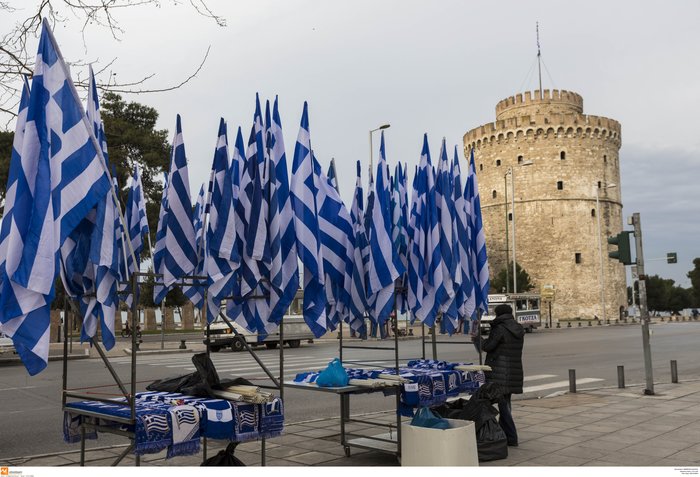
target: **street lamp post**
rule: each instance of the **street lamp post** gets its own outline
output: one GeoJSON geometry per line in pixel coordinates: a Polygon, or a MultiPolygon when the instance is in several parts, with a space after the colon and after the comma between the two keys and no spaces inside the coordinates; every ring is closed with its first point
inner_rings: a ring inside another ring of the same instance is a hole
{"type": "MultiPolygon", "coordinates": [[[[601,222],[599,206],[600,198],[600,189],[596,183],[594,186],[596,193],[596,207],[597,229],[598,241],[599,249],[600,271],[601,295],[601,318],[602,322],[606,322],[605,295],[605,278],[604,267],[603,250],[602,239],[601,222]]],[[[608,189],[616,187],[616,184],[608,184],[603,188],[608,189]]]]}
{"type": "MultiPolygon", "coordinates": [[[[504,176],[504,180],[509,174],[511,177],[511,210],[513,226],[512,227],[512,243],[513,263],[512,267],[513,279],[513,293],[517,293],[517,271],[516,248],[516,228],[515,205],[515,190],[514,186],[515,180],[513,167],[509,167],[504,176]]],[[[534,163],[531,161],[527,161],[520,164],[520,166],[528,166],[534,163]]],[[[507,187],[505,187],[506,191],[507,196],[507,187]]]]}
{"type": "Polygon", "coordinates": [[[369,140],[370,152],[369,173],[369,177],[373,176],[372,175],[373,157],[373,147],[372,134],[377,131],[386,129],[390,127],[390,124],[385,124],[369,131],[369,140]]]}

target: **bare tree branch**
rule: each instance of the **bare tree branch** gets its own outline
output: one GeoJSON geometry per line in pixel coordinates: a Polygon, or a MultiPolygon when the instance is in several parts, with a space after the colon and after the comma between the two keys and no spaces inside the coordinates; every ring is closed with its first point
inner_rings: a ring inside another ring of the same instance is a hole
{"type": "MultiPolygon", "coordinates": [[[[15,116],[21,87],[17,87],[20,83],[22,75],[32,76],[34,68],[33,56],[28,51],[27,46],[40,32],[42,22],[45,17],[54,29],[57,25],[70,23],[70,17],[81,22],[81,30],[84,46],[87,54],[87,44],[85,37],[87,30],[93,28],[100,28],[108,30],[113,38],[119,42],[121,35],[125,33],[115,15],[120,9],[148,6],[161,6],[161,0],[36,0],[35,6],[31,8],[27,16],[21,20],[0,39],[0,115],[9,116],[5,129],[10,124],[15,116]]],[[[137,88],[155,77],[155,72],[140,79],[121,83],[116,80],[116,73],[112,73],[107,81],[97,85],[101,90],[119,93],[135,94],[156,93],[170,91],[180,88],[197,76],[202,69],[209,55],[210,45],[205,53],[203,58],[192,74],[175,85],[150,88],[143,87],[137,88]]],[[[169,0],[172,5],[187,3],[199,15],[213,20],[219,26],[226,27],[226,20],[212,12],[205,0],[169,0]]],[[[8,16],[20,10],[12,5],[12,1],[0,0],[0,14],[8,16]]],[[[103,73],[111,69],[116,60],[115,57],[96,73],[103,73]]],[[[87,87],[87,81],[79,78],[76,82],[77,87],[87,87]]],[[[71,62],[71,67],[84,66],[89,62],[71,62]]]]}

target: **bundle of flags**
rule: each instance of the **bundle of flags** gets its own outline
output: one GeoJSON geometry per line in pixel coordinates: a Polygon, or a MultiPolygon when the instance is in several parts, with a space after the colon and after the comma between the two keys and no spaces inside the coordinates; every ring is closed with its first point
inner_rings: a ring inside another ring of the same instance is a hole
{"type": "Polygon", "coordinates": [[[110,178],[107,147],[92,70],[87,114],[83,109],[50,29],[44,23],[32,85],[25,84],[18,117],[0,238],[0,329],[10,336],[31,375],[45,368],[48,356],[49,310],[58,273],[69,295],[78,301],[84,318],[82,338],[91,341],[99,331],[107,349],[114,345],[114,323],[121,281],[121,298],[129,305],[139,300],[125,284],[140,267],[144,255],[151,259],[153,272],[160,275],[152,294],[155,304],[161,303],[168,291],[177,285],[211,323],[221,312],[250,331],[263,336],[276,331],[301,285],[304,319],[317,338],[345,321],[354,332],[367,335],[366,319],[383,334],[388,321],[398,311],[431,327],[440,319],[440,331],[452,334],[488,305],[488,267],[473,154],[466,176],[462,176],[456,147],[450,162],[444,139],[436,166],[432,163],[426,134],[409,201],[407,166],[397,163],[391,175],[383,132],[376,167],[370,171],[368,195],[363,192],[360,161],[350,210],[340,196],[334,159],[326,175],[311,143],[308,104],[304,104],[289,176],[277,97],[263,109],[257,94],[252,129],[246,146],[239,126],[232,148],[224,118],[219,122],[209,183],[202,185],[193,207],[181,116],[177,115],[169,168],[164,178],[155,246],[151,247],[141,171],[134,166],[124,216],[119,203],[117,183],[110,178]]]}

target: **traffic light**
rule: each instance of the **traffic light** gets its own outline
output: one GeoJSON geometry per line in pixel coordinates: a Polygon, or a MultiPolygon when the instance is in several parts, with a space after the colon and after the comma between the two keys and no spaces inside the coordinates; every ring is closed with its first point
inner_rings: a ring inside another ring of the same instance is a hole
{"type": "Polygon", "coordinates": [[[630,265],[634,263],[631,258],[631,252],[629,236],[635,233],[632,231],[621,231],[618,235],[609,237],[607,240],[609,244],[617,245],[617,250],[608,253],[609,257],[617,260],[626,265],[630,265]]]}
{"type": "Polygon", "coordinates": [[[675,252],[671,252],[666,254],[667,256],[667,263],[672,264],[678,263],[677,262],[677,253],[675,252]]]}

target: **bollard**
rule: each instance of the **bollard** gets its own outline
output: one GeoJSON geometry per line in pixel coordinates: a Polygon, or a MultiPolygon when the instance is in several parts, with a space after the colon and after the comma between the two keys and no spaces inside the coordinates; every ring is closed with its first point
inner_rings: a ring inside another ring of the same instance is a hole
{"type": "Polygon", "coordinates": [[[618,384],[618,388],[625,388],[625,387],[624,366],[618,365],[617,368],[618,384]]]}
{"type": "Polygon", "coordinates": [[[578,325],[579,328],[580,326],[581,328],[582,324],[579,320],[578,325]]]}
{"type": "Polygon", "coordinates": [[[597,323],[598,326],[602,326],[602,324],[601,320],[598,320],[597,323]]]}
{"type": "Polygon", "coordinates": [[[560,322],[557,321],[556,329],[557,328],[561,328],[560,322]]]}
{"type": "Polygon", "coordinates": [[[671,375],[672,383],[678,383],[678,379],[677,362],[676,360],[672,360],[670,361],[671,371],[671,375]]]}
{"type": "Polygon", "coordinates": [[[182,339],[181,341],[180,339],[180,344],[179,349],[187,349],[186,344],[186,340],[182,339]]]}
{"type": "Polygon", "coordinates": [[[592,323],[589,319],[588,324],[588,326],[591,327],[592,325],[592,323]]]}
{"type": "Polygon", "coordinates": [[[574,369],[569,369],[569,392],[572,393],[576,393],[576,374],[574,369]]]}
{"type": "Polygon", "coordinates": [[[571,327],[571,322],[567,322],[567,328],[571,328],[572,326],[571,327]]]}
{"type": "Polygon", "coordinates": [[[143,341],[141,340],[137,340],[135,344],[135,351],[140,351],[140,343],[143,341]]]}
{"type": "Polygon", "coordinates": [[[545,326],[544,327],[545,329],[549,328],[548,324],[549,323],[545,322],[545,326]]]}

